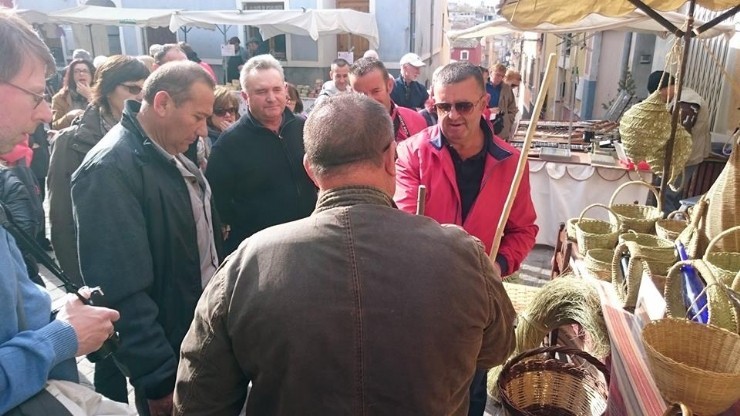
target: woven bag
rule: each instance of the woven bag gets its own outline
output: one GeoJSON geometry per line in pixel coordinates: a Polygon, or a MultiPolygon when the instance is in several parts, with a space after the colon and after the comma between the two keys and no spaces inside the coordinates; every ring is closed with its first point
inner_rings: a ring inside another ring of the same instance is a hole
{"type": "Polygon", "coordinates": [[[510,359],[503,367],[497,382],[503,407],[507,410],[508,414],[514,416],[606,415],[609,378],[609,369],[597,359],[580,349],[557,346],[528,350],[510,359]],[[571,362],[548,358],[555,353],[569,356],[571,362]],[[590,371],[586,364],[599,371],[590,371]]]}
{"type": "Polygon", "coordinates": [[[626,232],[632,230],[639,233],[653,234],[656,221],[663,218],[662,207],[658,193],[653,186],[646,182],[640,181],[631,181],[622,184],[613,193],[608,206],[615,212],[621,221],[621,232],[626,232]],[[622,190],[631,185],[637,185],[647,187],[655,196],[658,202],[656,207],[640,204],[614,204],[618,195],[622,190]]]}
{"type": "Polygon", "coordinates": [[[636,256],[642,258],[647,262],[650,272],[654,275],[666,276],[669,270],[677,260],[675,248],[671,241],[647,234],[630,232],[619,235],[619,243],[626,243],[631,256],[636,256]]]}
{"type": "Polygon", "coordinates": [[[585,267],[588,271],[599,279],[609,282],[612,280],[612,264],[613,250],[605,249],[591,249],[586,252],[586,256],[584,262],[585,267]]]}
{"type": "MultiPolygon", "coordinates": [[[[650,165],[652,171],[657,175],[661,175],[666,157],[666,146],[670,137],[671,127],[671,114],[666,108],[666,103],[661,100],[658,90],[643,101],[634,105],[624,113],[620,121],[619,131],[625,152],[635,163],[644,160],[650,165]]],[[[668,181],[674,188],[682,185],[676,182],[684,168],[692,149],[692,139],[690,134],[679,124],[676,129],[673,153],[670,157],[672,161],[668,181]]]]}
{"type": "MultiPolygon", "coordinates": [[[[740,151],[738,143],[740,139],[740,131],[734,136],[735,144],[726,165],[706,195],[709,201],[709,206],[707,210],[706,228],[707,238],[712,239],[723,231],[740,225],[740,187],[740,151]]],[[[729,238],[725,238],[717,244],[720,251],[727,252],[740,252],[740,233],[736,233],[729,238]]]]}
{"type": "Polygon", "coordinates": [[[688,256],[693,259],[701,258],[704,254],[708,245],[709,241],[706,230],[707,223],[706,219],[706,215],[709,203],[705,195],[699,199],[695,205],[689,212],[690,221],[686,228],[679,234],[678,240],[685,246],[688,256]]]}
{"type": "Polygon", "coordinates": [[[719,252],[715,250],[723,240],[735,234],[740,234],[740,226],[736,226],[724,231],[711,240],[704,255],[703,260],[720,282],[728,286],[732,286],[734,280],[740,270],[740,252],[719,252]]]}
{"type": "Polygon", "coordinates": [[[676,263],[669,272],[666,281],[664,292],[667,316],[678,318],[687,318],[687,309],[683,300],[683,281],[681,273],[681,265],[690,264],[706,283],[705,291],[707,300],[709,323],[736,333],[740,333],[740,307],[733,302],[727,290],[727,286],[718,281],[709,268],[703,260],[690,260],[676,263]]]}
{"type": "Polygon", "coordinates": [[[655,228],[656,234],[658,237],[672,241],[675,241],[683,230],[688,226],[688,218],[685,212],[675,211],[667,215],[666,219],[660,219],[656,221],[655,228]],[[683,216],[684,220],[674,219],[678,216],[683,216]]]}
{"type": "Polygon", "coordinates": [[[712,325],[703,325],[683,319],[668,319],[655,320],[643,328],[642,336],[648,363],[656,384],[664,399],[670,402],[681,402],[699,415],[715,415],[721,413],[729,408],[740,399],[740,336],[712,325]]]}
{"type": "Polygon", "coordinates": [[[619,299],[625,309],[632,310],[635,308],[642,279],[643,274],[647,274],[656,284],[656,286],[662,286],[662,279],[654,279],[649,266],[644,256],[637,254],[631,254],[630,245],[634,251],[636,245],[632,242],[619,244],[613,253],[612,262],[612,284],[619,299]],[[622,254],[626,252],[630,252],[630,256],[624,275],[622,272],[622,267],[620,265],[622,254]]]}
{"type": "Polygon", "coordinates": [[[621,224],[619,218],[612,209],[602,204],[593,204],[584,208],[575,224],[577,245],[580,254],[584,255],[588,250],[597,248],[608,249],[612,249],[617,243],[618,235],[621,224]],[[614,222],[609,222],[597,219],[583,218],[586,212],[595,207],[600,207],[609,211],[614,222]]]}

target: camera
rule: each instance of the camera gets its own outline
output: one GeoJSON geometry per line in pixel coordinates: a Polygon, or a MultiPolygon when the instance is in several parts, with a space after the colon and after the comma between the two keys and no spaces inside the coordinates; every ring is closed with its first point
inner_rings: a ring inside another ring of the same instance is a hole
{"type": "MultiPolygon", "coordinates": [[[[104,360],[116,352],[120,344],[120,340],[118,332],[114,331],[98,350],[86,355],[88,360],[93,363],[99,362],[104,360]]],[[[94,287],[90,288],[91,292],[89,299],[87,299],[78,294],[78,297],[86,304],[92,306],[100,306],[107,307],[103,291],[98,287],[94,287]]]]}

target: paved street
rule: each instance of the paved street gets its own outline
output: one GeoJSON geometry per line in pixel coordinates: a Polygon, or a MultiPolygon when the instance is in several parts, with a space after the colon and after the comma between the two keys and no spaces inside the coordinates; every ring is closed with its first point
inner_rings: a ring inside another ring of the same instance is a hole
{"type": "MultiPolygon", "coordinates": [[[[536,286],[542,285],[548,277],[550,272],[550,258],[552,254],[552,248],[544,246],[537,246],[525,261],[518,276],[512,278],[518,283],[536,286]]],[[[59,302],[65,293],[60,287],[62,283],[52,275],[47,269],[41,266],[41,274],[55,304],[59,302]]],[[[92,383],[94,372],[94,365],[84,358],[78,358],[78,367],[81,373],[92,383]]],[[[486,416],[503,416],[503,411],[497,406],[490,403],[487,409],[486,416]]],[[[133,407],[133,388],[129,385],[129,402],[133,407]]]]}

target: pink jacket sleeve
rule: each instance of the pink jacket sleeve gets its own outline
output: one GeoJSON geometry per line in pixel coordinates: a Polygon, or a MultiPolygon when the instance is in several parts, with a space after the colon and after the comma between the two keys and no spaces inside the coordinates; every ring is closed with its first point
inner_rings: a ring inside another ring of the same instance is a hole
{"type": "MultiPolygon", "coordinates": [[[[516,271],[520,268],[523,261],[534,247],[538,231],[538,227],[535,223],[536,219],[536,212],[530,194],[530,188],[529,175],[525,174],[522,178],[511,212],[505,227],[499,250],[499,254],[506,258],[508,265],[508,271],[503,271],[502,275],[508,275],[516,271]]],[[[525,167],[525,172],[529,172],[529,169],[525,167]]]]}
{"type": "Polygon", "coordinates": [[[398,144],[397,151],[398,157],[396,161],[396,189],[394,199],[399,209],[412,214],[416,212],[418,187],[421,183],[418,156],[412,148],[410,140],[407,140],[398,144]]]}

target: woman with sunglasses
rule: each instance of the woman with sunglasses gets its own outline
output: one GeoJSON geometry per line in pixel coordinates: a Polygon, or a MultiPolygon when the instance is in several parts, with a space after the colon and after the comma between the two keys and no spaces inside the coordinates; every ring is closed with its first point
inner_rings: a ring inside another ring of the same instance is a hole
{"type": "Polygon", "coordinates": [[[217,86],[214,92],[215,98],[213,112],[212,116],[207,119],[208,133],[209,138],[208,149],[216,142],[223,131],[225,130],[238,120],[240,116],[239,111],[239,99],[228,89],[222,86],[217,86]]]}
{"type": "Polygon", "coordinates": [[[52,129],[59,130],[70,126],[73,120],[83,112],[92,98],[92,92],[90,87],[94,79],[95,69],[92,63],[83,59],[78,59],[71,62],[66,71],[62,88],[52,99],[52,129]]]}
{"type": "MultiPolygon", "coordinates": [[[[91,103],[74,125],[59,132],[54,139],[47,180],[49,191],[49,214],[51,226],[51,240],[57,258],[62,268],[75,283],[82,286],[82,280],[80,274],[72,207],[70,182],[72,174],[80,165],[88,151],[120,120],[125,100],[132,99],[141,100],[143,83],[150,72],[145,65],[133,57],[117,55],[108,58],[98,69],[96,79],[91,91],[91,103]]],[[[128,395],[125,377],[119,371],[110,358],[96,364],[95,375],[95,390],[115,401],[126,402],[128,395]]]]}

